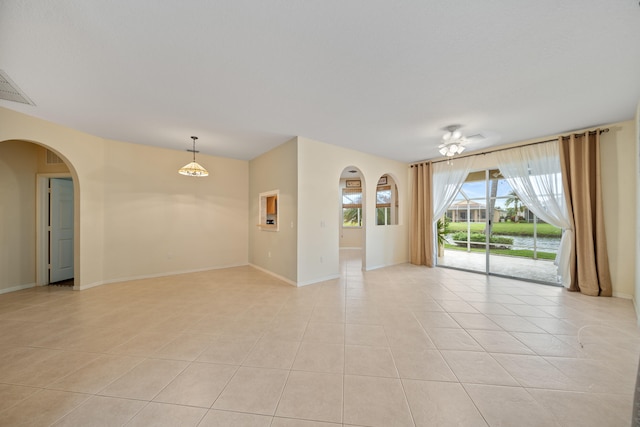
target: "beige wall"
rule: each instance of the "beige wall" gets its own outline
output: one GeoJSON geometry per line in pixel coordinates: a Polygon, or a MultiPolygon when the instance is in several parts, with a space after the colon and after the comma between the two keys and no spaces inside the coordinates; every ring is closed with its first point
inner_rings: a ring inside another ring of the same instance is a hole
{"type": "Polygon", "coordinates": [[[355,166],[361,171],[365,208],[364,218],[365,270],[391,265],[408,261],[408,168],[407,164],[303,138],[298,138],[298,190],[299,194],[298,261],[298,284],[305,284],[339,277],[339,230],[341,218],[339,181],[341,173],[346,166],[355,166]],[[399,202],[399,224],[391,226],[375,226],[375,210],[376,184],[380,176],[385,174],[392,176],[398,186],[399,202]]]}
{"type": "Polygon", "coordinates": [[[350,227],[341,227],[340,242],[340,248],[363,248],[363,237],[364,231],[362,228],[350,227]]]}
{"type": "Polygon", "coordinates": [[[38,146],[18,141],[4,141],[0,145],[0,293],[35,286],[36,278],[35,262],[36,246],[36,206],[35,202],[38,146]]]}
{"type": "Polygon", "coordinates": [[[637,149],[635,121],[631,120],[624,122],[607,125],[609,132],[601,134],[601,156],[603,205],[607,238],[607,245],[614,295],[631,298],[635,293],[636,257],[636,245],[634,239],[629,237],[635,235],[636,201],[636,177],[638,172],[636,168],[637,149]]]}
{"type": "MultiPolygon", "coordinates": [[[[183,152],[106,140],[6,109],[0,108],[0,141],[19,140],[34,142],[49,147],[63,158],[69,166],[73,177],[76,204],[75,215],[75,275],[77,289],[127,279],[248,264],[248,234],[246,225],[248,220],[248,162],[202,155],[197,159],[212,172],[208,178],[190,178],[177,174],[177,168],[189,160],[183,152]]],[[[0,217],[0,228],[12,227],[11,220],[0,217]]],[[[0,265],[6,265],[9,259],[6,252],[0,253],[0,265]]],[[[21,215],[31,215],[36,209],[20,209],[21,215]]],[[[0,162],[0,175],[9,173],[4,163],[0,162]]],[[[21,277],[17,285],[27,284],[30,279],[21,277]]],[[[13,159],[2,156],[2,161],[12,164],[13,159]]],[[[20,192],[33,201],[35,197],[20,192]]],[[[2,200],[2,209],[8,209],[2,200]]],[[[15,283],[0,278],[5,283],[15,283]]]]}
{"type": "Polygon", "coordinates": [[[249,261],[252,265],[265,270],[286,280],[292,284],[297,284],[297,251],[298,193],[297,138],[295,138],[250,161],[249,176],[249,261]],[[264,230],[258,227],[259,219],[259,193],[279,190],[278,210],[279,216],[279,231],[264,230]]]}

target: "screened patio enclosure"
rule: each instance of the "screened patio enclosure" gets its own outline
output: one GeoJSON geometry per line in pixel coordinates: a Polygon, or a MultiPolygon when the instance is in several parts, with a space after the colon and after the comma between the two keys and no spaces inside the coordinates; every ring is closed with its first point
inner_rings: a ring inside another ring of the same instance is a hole
{"type": "Polygon", "coordinates": [[[442,266],[539,282],[547,284],[560,285],[556,266],[554,262],[560,245],[562,230],[537,218],[519,198],[498,169],[488,169],[470,173],[455,198],[440,220],[437,265],[442,266]]]}

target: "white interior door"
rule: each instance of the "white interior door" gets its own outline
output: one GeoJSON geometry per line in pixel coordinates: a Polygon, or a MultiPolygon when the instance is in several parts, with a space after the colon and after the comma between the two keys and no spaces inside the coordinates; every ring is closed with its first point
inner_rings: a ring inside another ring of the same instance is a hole
{"type": "Polygon", "coordinates": [[[52,283],[70,279],[74,277],[74,256],[73,252],[74,232],[74,223],[73,210],[74,206],[73,197],[73,183],[72,179],[56,178],[50,179],[50,232],[49,251],[50,259],[49,282],[52,283]]]}

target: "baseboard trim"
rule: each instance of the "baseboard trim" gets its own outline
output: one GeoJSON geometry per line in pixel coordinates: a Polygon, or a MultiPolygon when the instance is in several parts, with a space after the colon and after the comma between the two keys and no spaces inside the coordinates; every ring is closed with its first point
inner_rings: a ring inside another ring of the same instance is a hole
{"type": "Polygon", "coordinates": [[[12,286],[13,287],[2,289],[0,289],[0,294],[8,293],[17,291],[31,288],[36,287],[36,283],[34,281],[34,283],[12,286]]]}
{"type": "Polygon", "coordinates": [[[257,265],[250,263],[249,262],[249,266],[256,269],[261,271],[287,283],[293,286],[298,286],[296,282],[289,279],[283,276],[277,274],[271,271],[257,265]]]}
{"type": "Polygon", "coordinates": [[[249,264],[235,264],[233,265],[218,266],[212,267],[208,267],[197,269],[184,270],[154,274],[133,276],[95,282],[87,284],[74,285],[74,290],[84,290],[108,284],[155,278],[200,272],[207,271],[247,266],[249,264]]]}
{"type": "MultiPolygon", "coordinates": [[[[614,297],[626,299],[634,300],[633,296],[629,294],[623,293],[613,292],[612,295],[614,297]]],[[[634,303],[635,305],[635,302],[634,303]]]]}
{"type": "Polygon", "coordinates": [[[328,276],[303,282],[296,282],[277,274],[262,267],[258,266],[254,264],[248,264],[252,267],[272,276],[289,284],[296,287],[300,287],[322,282],[330,280],[334,280],[340,278],[340,274],[328,276]]]}

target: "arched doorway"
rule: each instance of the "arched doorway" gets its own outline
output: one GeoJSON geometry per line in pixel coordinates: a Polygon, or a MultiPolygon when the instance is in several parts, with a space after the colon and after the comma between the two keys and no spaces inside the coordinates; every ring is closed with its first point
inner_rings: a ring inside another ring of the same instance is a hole
{"type": "Polygon", "coordinates": [[[3,240],[11,251],[0,251],[0,263],[7,272],[0,284],[0,293],[10,292],[36,286],[43,286],[63,276],[54,276],[52,281],[49,274],[51,262],[51,194],[50,185],[53,181],[56,195],[61,183],[65,188],[65,195],[62,201],[57,199],[64,208],[56,212],[54,228],[59,231],[58,226],[66,227],[66,235],[57,235],[57,240],[54,267],[60,267],[56,261],[63,261],[64,274],[76,279],[75,285],[79,284],[78,266],[79,254],[78,241],[79,243],[78,208],[79,197],[77,174],[68,160],[60,153],[43,143],[23,140],[8,140],[0,142],[0,186],[3,194],[2,209],[4,214],[0,219],[0,226],[5,230],[10,230],[3,235],[3,240]],[[65,250],[64,255],[59,252],[60,248],[65,250]],[[66,216],[60,217],[61,212],[66,216]]]}

